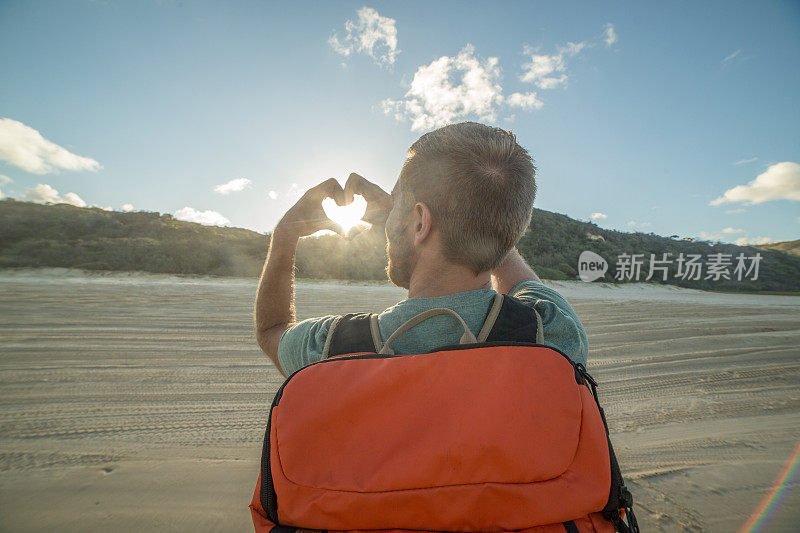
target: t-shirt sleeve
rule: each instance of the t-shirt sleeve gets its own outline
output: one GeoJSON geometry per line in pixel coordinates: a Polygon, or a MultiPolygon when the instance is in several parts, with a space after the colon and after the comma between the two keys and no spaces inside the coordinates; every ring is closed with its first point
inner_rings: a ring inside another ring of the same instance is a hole
{"type": "Polygon", "coordinates": [[[303,367],[322,359],[322,354],[331,324],[338,317],[335,315],[316,318],[310,318],[297,323],[286,330],[279,341],[278,350],[278,360],[284,373],[288,376],[303,367]]]}
{"type": "Polygon", "coordinates": [[[588,341],[585,329],[570,304],[555,290],[539,282],[532,280],[526,280],[516,283],[507,294],[533,307],[541,316],[543,327],[544,343],[560,350],[575,363],[587,364],[588,350],[588,341]]]}

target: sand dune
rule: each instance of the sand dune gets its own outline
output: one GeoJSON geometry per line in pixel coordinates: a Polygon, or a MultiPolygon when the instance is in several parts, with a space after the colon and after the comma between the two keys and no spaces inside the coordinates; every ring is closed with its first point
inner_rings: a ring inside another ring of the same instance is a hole
{"type": "MultiPolygon", "coordinates": [[[[247,531],[251,529],[247,506],[254,484],[268,405],[282,378],[258,351],[251,334],[251,312],[255,281],[116,274],[91,276],[52,272],[0,272],[0,529],[4,531],[247,531]]],[[[667,287],[553,283],[574,305],[590,336],[590,371],[597,378],[620,460],[637,499],[643,531],[733,531],[746,520],[800,439],[800,297],[709,294],[667,287]]],[[[352,311],[381,310],[404,296],[394,287],[301,282],[297,290],[299,318],[352,311]]],[[[800,489],[795,478],[766,524],[769,531],[795,531],[800,517],[800,489]]]]}

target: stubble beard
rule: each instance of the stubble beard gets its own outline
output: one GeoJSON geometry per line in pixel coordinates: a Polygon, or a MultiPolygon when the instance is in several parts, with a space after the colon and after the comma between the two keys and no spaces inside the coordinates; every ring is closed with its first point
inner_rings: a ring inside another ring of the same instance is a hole
{"type": "Polygon", "coordinates": [[[397,286],[408,290],[410,285],[410,279],[416,263],[416,258],[413,248],[406,238],[406,231],[407,225],[403,225],[399,232],[387,232],[387,242],[386,246],[388,261],[386,272],[390,282],[397,286]]]}

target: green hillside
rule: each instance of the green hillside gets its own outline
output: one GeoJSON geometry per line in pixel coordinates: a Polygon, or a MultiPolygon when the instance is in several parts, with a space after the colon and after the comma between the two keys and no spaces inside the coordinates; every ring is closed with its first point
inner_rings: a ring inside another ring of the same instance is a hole
{"type": "MultiPolygon", "coordinates": [[[[258,276],[267,250],[269,236],[238,228],[211,227],[175,220],[171,215],[145,212],[122,213],[67,205],[42,205],[5,199],[0,202],[0,268],[31,267],[60,267],[100,270],[229,276],[258,276]]],[[[653,281],[708,290],[800,292],[800,258],[775,250],[661,237],[653,234],[629,233],[603,229],[592,223],[577,221],[566,216],[536,209],[529,229],[518,244],[520,251],[542,277],[548,279],[573,279],[577,276],[578,257],[583,250],[590,250],[600,255],[610,264],[603,281],[614,281],[619,254],[641,254],[642,263],[640,281],[644,281],[649,272],[650,253],[660,260],[665,252],[673,261],[681,254],[699,254],[705,262],[710,254],[730,254],[729,280],[705,280],[706,270],[700,280],[681,279],[676,273],[677,263],[669,265],[666,282],[656,275],[653,281]],[[758,280],[751,280],[752,272],[742,281],[737,281],[733,270],[736,256],[741,253],[748,257],[761,253],[758,280]]],[[[385,279],[385,242],[382,232],[368,232],[348,241],[335,235],[301,240],[297,256],[297,276],[301,278],[375,280],[385,279]]]]}
{"type": "Polygon", "coordinates": [[[800,239],[792,241],[786,241],[767,244],[763,245],[759,245],[758,248],[765,250],[775,250],[782,251],[791,255],[800,256],[800,239]]]}

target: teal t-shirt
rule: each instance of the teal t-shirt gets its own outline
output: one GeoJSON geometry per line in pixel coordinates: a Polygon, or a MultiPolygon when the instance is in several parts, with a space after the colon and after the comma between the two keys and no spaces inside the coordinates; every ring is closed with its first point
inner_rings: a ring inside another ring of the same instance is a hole
{"type": "MultiPolygon", "coordinates": [[[[588,342],[585,330],[570,304],[555,290],[533,280],[526,280],[515,284],[507,294],[535,308],[542,318],[544,344],[557,348],[575,362],[587,365],[588,342]]],[[[427,310],[437,308],[449,308],[461,316],[474,335],[478,334],[487,316],[496,292],[490,289],[481,289],[434,297],[404,299],[378,315],[378,323],[382,338],[386,340],[402,323],[427,310]]],[[[305,366],[321,359],[330,326],[337,315],[302,320],[285,331],[279,343],[278,358],[284,372],[288,375],[305,366]]],[[[464,329],[453,316],[439,315],[426,320],[398,337],[392,344],[393,351],[399,355],[426,353],[439,347],[458,343],[464,329]]]]}

